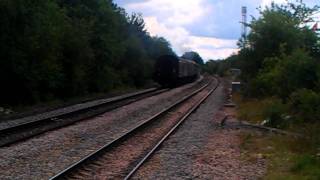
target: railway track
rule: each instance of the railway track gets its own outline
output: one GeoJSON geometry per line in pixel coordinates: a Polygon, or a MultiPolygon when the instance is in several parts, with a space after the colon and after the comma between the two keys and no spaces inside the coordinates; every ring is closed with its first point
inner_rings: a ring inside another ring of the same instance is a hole
{"type": "Polygon", "coordinates": [[[142,99],[162,93],[168,91],[168,89],[151,88],[146,90],[117,97],[113,98],[105,99],[87,103],[88,104],[86,107],[75,105],[68,110],[58,110],[47,113],[19,119],[12,121],[18,121],[15,123],[11,123],[4,127],[0,128],[0,147],[9,145],[32,137],[51,130],[73,124],[74,123],[106,112],[114,109],[137,101],[142,99]]]}
{"type": "Polygon", "coordinates": [[[106,144],[102,147],[59,173],[51,178],[51,180],[62,179],[100,179],[104,177],[107,177],[111,179],[129,179],[143,164],[180,125],[212,94],[219,85],[219,80],[216,80],[214,84],[213,81],[205,85],[180,100],[169,107],[164,109],[160,112],[144,121],[127,132],[123,134],[111,142],[106,144]]]}

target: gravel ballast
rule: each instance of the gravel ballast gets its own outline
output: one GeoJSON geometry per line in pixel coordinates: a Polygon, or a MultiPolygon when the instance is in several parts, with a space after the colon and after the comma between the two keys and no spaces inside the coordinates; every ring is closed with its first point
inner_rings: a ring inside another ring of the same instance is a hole
{"type": "Polygon", "coordinates": [[[193,90],[200,87],[200,84],[191,84],[177,88],[165,93],[136,102],[115,110],[111,111],[89,120],[83,121],[67,127],[45,133],[23,142],[18,143],[7,147],[0,148],[0,179],[47,179],[54,175],[75,162],[117,137],[140,122],[155,114],[165,107],[167,107],[193,90]]]}
{"type": "Polygon", "coordinates": [[[152,90],[156,90],[156,88],[150,88],[152,89],[148,89],[141,91],[127,94],[127,95],[120,96],[109,98],[102,99],[86,102],[81,103],[50,111],[34,115],[16,119],[8,120],[1,120],[0,123],[0,129],[4,129],[12,127],[29,122],[33,122],[38,121],[44,119],[48,119],[68,113],[69,113],[85,109],[91,107],[99,105],[117,100],[122,98],[123,97],[129,97],[140,93],[154,91],[152,90]]]}
{"type": "Polygon", "coordinates": [[[107,150],[106,149],[106,153],[100,156],[95,160],[87,164],[82,166],[79,170],[74,172],[71,176],[75,176],[78,179],[124,179],[126,176],[132,169],[153,147],[179,120],[202,98],[206,95],[213,85],[211,85],[191,98],[171,110],[163,116],[159,117],[151,123],[146,127],[141,129],[137,132],[130,135],[127,139],[107,150]]]}
{"type": "Polygon", "coordinates": [[[248,163],[241,159],[241,154],[240,143],[241,145],[240,135],[241,129],[237,128],[226,128],[220,127],[221,117],[220,118],[221,111],[226,99],[226,92],[221,85],[198,110],[186,120],[186,121],[162,146],[140,169],[134,176],[133,179],[220,179],[258,179],[262,177],[266,168],[266,164],[264,160],[260,158],[253,162],[248,163]]]}

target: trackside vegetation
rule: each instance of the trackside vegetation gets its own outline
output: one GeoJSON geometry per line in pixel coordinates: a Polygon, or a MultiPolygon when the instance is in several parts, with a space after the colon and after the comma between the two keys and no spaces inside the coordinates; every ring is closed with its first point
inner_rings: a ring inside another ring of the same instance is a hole
{"type": "Polygon", "coordinates": [[[168,41],[161,37],[153,37],[146,31],[144,21],[140,14],[128,14],[111,0],[0,0],[0,79],[1,84],[0,93],[0,106],[13,106],[23,104],[31,104],[53,100],[87,95],[92,93],[107,92],[112,89],[124,87],[140,87],[144,85],[151,79],[154,59],[163,54],[174,54],[168,41]]]}
{"type": "Polygon", "coordinates": [[[238,112],[239,118],[264,125],[301,133],[306,138],[298,139],[290,137],[254,137],[250,135],[244,135],[244,149],[255,153],[260,152],[269,160],[270,166],[266,179],[320,179],[320,61],[320,40],[319,35],[312,26],[315,22],[312,17],[319,12],[319,6],[309,7],[300,0],[290,1],[283,5],[273,4],[269,7],[258,9],[261,15],[257,18],[253,18],[251,22],[246,25],[251,29],[247,37],[242,37],[239,41],[239,53],[221,61],[210,61],[206,63],[206,70],[211,73],[225,75],[230,68],[240,68],[242,72],[240,77],[242,84],[242,92],[234,96],[239,105],[238,112]]]}

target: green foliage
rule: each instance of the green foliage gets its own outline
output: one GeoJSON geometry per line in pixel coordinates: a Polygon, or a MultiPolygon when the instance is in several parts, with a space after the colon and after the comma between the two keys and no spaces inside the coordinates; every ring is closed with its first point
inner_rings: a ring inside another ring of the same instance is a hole
{"type": "Polygon", "coordinates": [[[171,48],[171,46],[169,42],[165,39],[162,37],[152,37],[150,40],[149,38],[147,44],[149,45],[146,48],[146,49],[148,53],[151,58],[155,59],[161,56],[162,55],[175,55],[175,54],[171,48]]]}
{"type": "Polygon", "coordinates": [[[312,148],[310,148],[310,143],[309,139],[303,138],[294,138],[291,136],[285,136],[281,135],[260,133],[250,132],[245,133],[241,134],[241,152],[243,159],[249,162],[255,161],[257,158],[257,154],[263,157],[268,163],[266,171],[262,179],[271,180],[318,180],[320,177],[320,160],[318,156],[316,156],[312,148]]]}
{"type": "Polygon", "coordinates": [[[61,56],[61,43],[64,38],[64,32],[66,28],[66,17],[60,8],[56,4],[49,0],[39,1],[32,1],[17,0],[13,1],[0,1],[0,10],[2,13],[0,20],[1,25],[0,32],[0,81],[2,85],[1,99],[5,101],[18,101],[20,97],[29,100],[36,100],[42,98],[50,97],[52,93],[58,90],[62,85],[61,81],[65,77],[61,73],[62,69],[61,56]],[[53,91],[48,92],[48,88],[53,91]]]}
{"type": "Polygon", "coordinates": [[[299,119],[303,121],[319,121],[320,119],[320,95],[313,91],[308,89],[300,89],[293,93],[290,97],[290,103],[292,111],[296,113],[297,114],[299,119]]]}
{"type": "Polygon", "coordinates": [[[241,120],[246,121],[250,123],[257,124],[261,124],[265,118],[264,108],[265,109],[270,104],[270,100],[266,99],[249,99],[243,98],[240,94],[236,93],[235,92],[232,96],[233,101],[237,104],[237,118],[241,120]]]}
{"type": "Polygon", "coordinates": [[[260,71],[257,77],[256,82],[257,86],[254,88],[261,89],[260,93],[264,95],[276,95],[281,98],[285,99],[293,92],[297,89],[304,88],[315,89],[319,80],[319,78],[317,74],[320,69],[318,63],[308,55],[309,54],[302,50],[295,50],[292,54],[288,55],[283,54],[278,57],[266,58],[264,62],[264,69],[260,71]]]}
{"type": "Polygon", "coordinates": [[[239,66],[238,61],[239,63],[238,57],[237,55],[233,55],[224,60],[210,60],[205,63],[203,67],[203,70],[208,73],[212,75],[217,74],[220,76],[223,76],[227,74],[231,67],[232,68],[239,68],[239,66]]]}
{"type": "Polygon", "coordinates": [[[244,88],[243,92],[245,96],[262,98],[271,97],[275,97],[282,100],[272,102],[269,107],[265,109],[265,115],[268,119],[269,126],[284,128],[288,122],[283,116],[288,112],[293,115],[291,122],[311,122],[318,121],[320,117],[319,112],[320,97],[317,93],[320,89],[319,83],[320,79],[320,66],[319,61],[320,55],[319,36],[308,27],[305,23],[312,21],[312,15],[319,11],[319,6],[308,7],[301,1],[297,1],[293,4],[290,0],[286,5],[279,5],[273,4],[269,7],[260,10],[261,17],[254,19],[250,24],[246,24],[252,29],[247,38],[248,39],[241,39],[238,44],[241,49],[237,57],[242,71],[241,77],[243,82],[244,88]],[[289,104],[289,108],[285,108],[285,104],[289,104]]]}
{"type": "MultiPolygon", "coordinates": [[[[247,109],[247,111],[254,111],[250,114],[260,114],[262,108],[264,118],[267,126],[286,129],[290,131],[298,132],[304,135],[303,140],[295,141],[293,137],[287,140],[294,140],[292,143],[282,142],[276,144],[274,152],[268,154],[271,160],[269,171],[266,179],[320,179],[319,151],[320,139],[319,133],[320,105],[319,84],[320,76],[320,51],[319,36],[308,27],[305,23],[312,21],[312,15],[319,10],[319,6],[309,8],[301,1],[299,0],[294,3],[289,2],[285,5],[277,5],[273,4],[272,6],[260,11],[261,17],[252,21],[248,26],[252,29],[246,39],[241,39],[238,44],[241,49],[237,58],[241,67],[242,72],[241,76],[244,87],[243,91],[245,96],[259,98],[254,104],[259,110],[255,108],[247,109]],[[278,148],[282,146],[286,148],[278,148]]],[[[252,115],[245,113],[250,119],[252,115]]],[[[267,145],[273,144],[272,139],[267,145]]]]}
{"type": "Polygon", "coordinates": [[[190,60],[192,60],[197,63],[201,65],[205,64],[204,63],[203,59],[202,58],[197,52],[192,51],[190,52],[185,52],[182,56],[182,58],[190,60]]]}
{"type": "Polygon", "coordinates": [[[266,125],[272,127],[278,128],[282,128],[286,126],[288,124],[286,116],[287,109],[287,105],[283,104],[281,100],[277,99],[273,99],[269,101],[264,110],[264,117],[266,117],[267,118],[266,125]]]}
{"type": "Polygon", "coordinates": [[[303,176],[307,176],[311,179],[320,179],[320,168],[319,170],[320,164],[320,160],[317,158],[313,156],[306,154],[304,155],[302,155],[295,157],[294,162],[296,162],[292,165],[291,170],[293,172],[298,174],[302,174],[303,176]]]}
{"type": "Polygon", "coordinates": [[[174,54],[169,44],[164,38],[152,37],[146,32],[142,16],[138,14],[127,15],[125,11],[117,6],[110,0],[71,0],[41,0],[1,0],[0,5],[1,14],[0,19],[0,81],[2,85],[0,92],[1,104],[23,104],[49,100],[53,98],[65,98],[99,92],[105,92],[121,86],[142,86],[150,79],[154,60],[160,55],[167,54],[174,54]]]}
{"type": "MultiPolygon", "coordinates": [[[[252,29],[246,40],[239,40],[239,45],[241,49],[239,53],[239,59],[242,71],[242,78],[248,86],[255,83],[251,83],[257,76],[262,71],[266,72],[266,65],[265,61],[267,61],[271,58],[282,58],[283,54],[290,55],[298,49],[304,49],[304,51],[308,52],[312,58],[319,58],[319,44],[317,44],[319,37],[303,23],[306,21],[312,19],[310,15],[317,11],[319,7],[308,8],[302,2],[290,3],[280,6],[274,4],[271,6],[260,12],[261,17],[253,20],[250,24],[246,24],[252,29]]],[[[254,88],[246,87],[249,90],[254,88]]]]}
{"type": "Polygon", "coordinates": [[[210,60],[206,62],[203,68],[204,71],[212,75],[217,74],[218,74],[218,71],[220,63],[219,61],[211,60],[210,60]]]}

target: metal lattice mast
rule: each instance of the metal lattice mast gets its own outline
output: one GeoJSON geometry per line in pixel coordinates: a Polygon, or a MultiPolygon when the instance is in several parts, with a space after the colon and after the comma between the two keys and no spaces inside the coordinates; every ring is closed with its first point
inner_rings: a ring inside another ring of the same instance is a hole
{"type": "Polygon", "coordinates": [[[244,6],[242,8],[242,24],[241,22],[242,26],[242,30],[241,35],[244,40],[246,40],[247,34],[247,25],[246,27],[247,21],[247,8],[248,7],[244,6]]]}

